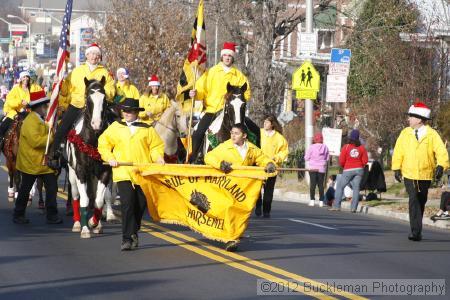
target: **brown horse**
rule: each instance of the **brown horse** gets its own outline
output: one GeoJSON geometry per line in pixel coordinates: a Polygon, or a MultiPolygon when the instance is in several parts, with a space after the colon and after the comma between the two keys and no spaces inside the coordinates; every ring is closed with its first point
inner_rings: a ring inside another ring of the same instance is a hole
{"type": "Polygon", "coordinates": [[[9,183],[8,190],[8,201],[13,202],[18,191],[20,184],[21,179],[20,174],[16,169],[16,160],[18,149],[20,133],[20,129],[24,119],[27,113],[18,113],[11,126],[6,133],[2,150],[6,160],[6,166],[8,170],[8,179],[9,183]]]}

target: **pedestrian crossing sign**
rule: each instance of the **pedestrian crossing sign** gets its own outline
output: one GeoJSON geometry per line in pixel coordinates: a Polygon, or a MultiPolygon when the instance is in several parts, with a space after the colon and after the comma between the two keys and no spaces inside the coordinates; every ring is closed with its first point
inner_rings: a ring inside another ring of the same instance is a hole
{"type": "Polygon", "coordinates": [[[317,99],[317,93],[320,88],[320,76],[318,71],[314,67],[312,63],[306,60],[294,73],[292,79],[292,89],[297,91],[296,95],[298,99],[317,99]]]}

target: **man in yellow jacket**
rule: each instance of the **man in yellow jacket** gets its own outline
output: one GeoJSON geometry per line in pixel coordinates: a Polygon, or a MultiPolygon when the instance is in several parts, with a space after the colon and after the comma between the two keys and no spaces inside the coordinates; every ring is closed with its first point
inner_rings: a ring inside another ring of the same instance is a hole
{"type": "Polygon", "coordinates": [[[431,111],[424,103],[419,102],[409,107],[408,116],[409,127],[403,129],[398,138],[395,146],[392,161],[392,169],[395,174],[395,179],[400,182],[403,177],[406,190],[409,196],[409,214],[411,233],[408,238],[413,241],[420,241],[422,238],[422,220],[429,189],[433,176],[438,182],[443,175],[443,173],[449,166],[448,153],[442,140],[437,132],[429,126],[424,123],[430,119],[431,111]]]}
{"type": "Polygon", "coordinates": [[[18,193],[18,197],[15,203],[13,222],[19,224],[25,224],[30,222],[25,216],[25,212],[31,188],[38,177],[42,178],[45,187],[46,201],[45,205],[47,216],[47,223],[52,224],[57,224],[62,223],[62,219],[58,216],[56,199],[57,193],[57,177],[54,170],[42,164],[47,141],[48,127],[44,121],[50,99],[46,95],[44,90],[30,94],[30,101],[28,105],[31,111],[24,120],[20,133],[19,145],[16,164],[16,168],[21,172],[21,183],[18,193]]]}
{"type": "MultiPolygon", "coordinates": [[[[230,173],[233,169],[233,166],[251,166],[256,165],[261,167],[265,167],[265,171],[268,173],[274,173],[276,170],[276,166],[273,160],[268,157],[255,145],[247,141],[247,129],[245,125],[241,123],[233,125],[230,133],[231,137],[230,139],[224,142],[205,155],[205,163],[217,169],[221,170],[226,174],[230,173]]],[[[232,241],[225,244],[225,249],[228,251],[236,251],[238,242],[232,241]]]]}
{"type": "MultiPolygon", "coordinates": [[[[192,137],[192,146],[191,163],[196,160],[201,148],[206,131],[214,119],[216,113],[224,108],[224,97],[227,92],[227,84],[240,87],[246,84],[247,88],[244,94],[245,100],[249,101],[251,94],[250,86],[247,77],[233,65],[236,51],[234,43],[225,42],[221,51],[221,62],[216,65],[205,72],[196,83],[194,91],[192,89],[189,94],[192,99],[202,100],[205,113],[199,122],[197,128],[192,137]]],[[[257,144],[259,147],[259,127],[248,118],[245,118],[245,124],[257,137],[257,144]]]]}
{"type": "Polygon", "coordinates": [[[75,68],[66,78],[62,86],[60,94],[64,97],[70,96],[70,103],[66,112],[65,113],[61,122],[58,126],[55,134],[53,148],[50,156],[48,165],[52,168],[57,169],[60,167],[58,163],[64,144],[62,144],[63,140],[66,136],[79,116],[86,103],[85,94],[85,84],[84,79],[92,80],[94,79],[100,81],[103,76],[106,80],[105,87],[106,97],[108,101],[112,101],[115,93],[114,80],[105,67],[100,64],[102,54],[98,44],[91,44],[86,50],[86,63],[75,68]]]}
{"type": "Polygon", "coordinates": [[[121,250],[125,251],[133,249],[138,246],[138,239],[137,232],[139,231],[142,217],[146,207],[146,198],[141,188],[137,183],[133,166],[121,166],[118,162],[132,162],[138,164],[144,164],[156,162],[164,165],[164,144],[154,129],[147,124],[141,122],[138,118],[138,112],[144,110],[139,107],[139,103],[137,99],[126,98],[120,105],[123,112],[124,122],[115,122],[109,126],[99,138],[98,145],[98,150],[103,160],[109,163],[113,168],[113,181],[117,182],[119,193],[121,199],[122,221],[122,241],[121,250]]]}

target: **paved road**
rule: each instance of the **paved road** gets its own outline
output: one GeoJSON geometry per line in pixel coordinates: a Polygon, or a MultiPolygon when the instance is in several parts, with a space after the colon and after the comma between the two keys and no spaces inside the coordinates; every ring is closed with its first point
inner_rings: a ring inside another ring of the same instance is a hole
{"type": "MultiPolygon", "coordinates": [[[[446,294],[450,294],[450,233],[444,231],[425,229],[423,241],[419,243],[407,241],[408,225],[394,221],[347,213],[333,213],[321,208],[311,208],[300,204],[280,202],[274,204],[272,219],[252,219],[237,253],[231,254],[220,249],[221,244],[208,241],[182,227],[166,225],[161,226],[147,222],[140,236],[141,245],[138,250],[124,253],[120,251],[120,225],[108,223],[104,234],[88,240],[80,240],[79,235],[70,232],[71,224],[70,217],[65,217],[63,225],[45,225],[45,218],[34,203],[27,212],[32,224],[18,225],[11,223],[12,206],[6,199],[6,174],[0,170],[0,299],[221,299],[257,299],[257,278],[281,282],[288,280],[339,279],[445,279],[447,283],[446,294]]],[[[302,293],[282,299],[309,299],[314,297],[336,299],[359,299],[355,294],[308,294],[308,290],[298,288],[302,293]]],[[[287,290],[287,283],[277,287],[272,285],[273,290],[287,290]]],[[[372,299],[392,299],[387,296],[365,296],[372,299]]],[[[432,299],[445,299],[445,297],[432,297],[432,299]]],[[[267,295],[264,299],[277,298],[267,295]]],[[[60,200],[60,206],[64,208],[64,202],[60,200]]]]}

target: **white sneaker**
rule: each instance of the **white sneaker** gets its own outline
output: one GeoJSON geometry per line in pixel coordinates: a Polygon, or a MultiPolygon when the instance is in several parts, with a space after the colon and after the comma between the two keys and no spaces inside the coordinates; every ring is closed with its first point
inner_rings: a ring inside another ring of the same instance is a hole
{"type": "Polygon", "coordinates": [[[315,200],[310,200],[308,206],[309,206],[313,207],[315,203],[315,200]]]}
{"type": "Polygon", "coordinates": [[[324,204],[323,201],[319,201],[319,207],[323,207],[324,204]]]}

